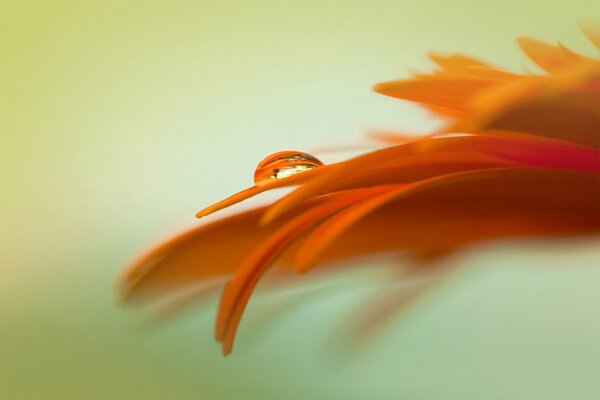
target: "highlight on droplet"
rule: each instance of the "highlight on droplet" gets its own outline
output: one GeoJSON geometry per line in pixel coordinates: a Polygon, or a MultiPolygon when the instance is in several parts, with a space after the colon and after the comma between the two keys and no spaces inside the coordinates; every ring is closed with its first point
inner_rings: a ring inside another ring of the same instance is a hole
{"type": "Polygon", "coordinates": [[[256,168],[254,176],[254,181],[257,186],[262,185],[272,180],[282,179],[325,165],[319,159],[307,153],[296,151],[282,151],[270,155],[266,157],[260,162],[256,168]]]}

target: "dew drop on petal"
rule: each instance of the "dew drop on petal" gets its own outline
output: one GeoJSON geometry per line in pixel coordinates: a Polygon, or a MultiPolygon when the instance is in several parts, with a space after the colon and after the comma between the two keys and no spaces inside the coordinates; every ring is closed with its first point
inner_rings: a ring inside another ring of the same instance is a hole
{"type": "Polygon", "coordinates": [[[263,159],[258,165],[255,171],[254,177],[254,181],[257,186],[264,184],[272,180],[284,179],[290,176],[310,170],[324,165],[319,159],[309,154],[297,151],[282,151],[270,155],[263,159]]]}

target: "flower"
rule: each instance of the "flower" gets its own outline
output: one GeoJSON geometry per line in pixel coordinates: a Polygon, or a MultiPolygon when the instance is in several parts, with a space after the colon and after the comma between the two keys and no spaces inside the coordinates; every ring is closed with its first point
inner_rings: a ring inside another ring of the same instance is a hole
{"type": "MultiPolygon", "coordinates": [[[[452,253],[479,242],[510,238],[598,235],[600,216],[600,61],[574,52],[559,44],[555,46],[524,37],[518,40],[522,49],[545,73],[516,74],[463,55],[429,55],[438,68],[433,72],[374,86],[377,93],[419,103],[446,122],[441,129],[416,139],[401,135],[379,135],[390,146],[338,163],[323,166],[317,158],[300,152],[283,152],[267,158],[259,165],[257,185],[240,192],[197,213],[200,218],[270,189],[288,186],[298,187],[272,204],[209,223],[175,237],[141,256],[123,274],[120,284],[124,299],[144,303],[175,297],[174,307],[213,292],[226,278],[216,323],[216,339],[222,343],[223,354],[230,354],[240,319],[257,284],[269,267],[293,266],[297,272],[306,272],[322,263],[396,249],[426,259],[452,253]]],[[[582,23],[582,29],[594,45],[600,49],[600,27],[582,23]]]]}

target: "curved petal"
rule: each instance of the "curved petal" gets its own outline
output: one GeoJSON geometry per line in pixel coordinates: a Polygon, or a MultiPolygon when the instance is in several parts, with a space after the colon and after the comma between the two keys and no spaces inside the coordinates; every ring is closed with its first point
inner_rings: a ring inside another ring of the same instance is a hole
{"type": "Polygon", "coordinates": [[[550,73],[552,73],[571,66],[584,58],[561,45],[553,46],[538,40],[526,37],[522,37],[517,39],[520,46],[530,59],[534,61],[539,67],[550,73]]]}
{"type": "Polygon", "coordinates": [[[491,136],[470,136],[429,138],[372,152],[338,164],[333,168],[283,197],[268,208],[260,223],[268,223],[303,200],[338,189],[387,183],[416,181],[440,174],[483,168],[521,166],[525,165],[579,170],[586,171],[597,167],[598,152],[579,146],[574,146],[567,143],[546,141],[542,142],[523,138],[491,136]],[[563,156],[568,154],[568,158],[557,160],[548,159],[548,156],[563,156]],[[512,153],[516,149],[514,157],[506,157],[512,153]]]}
{"type": "Polygon", "coordinates": [[[391,81],[378,84],[374,86],[373,90],[378,93],[388,96],[447,108],[453,110],[458,110],[462,111],[468,109],[469,99],[494,86],[498,85],[499,81],[494,79],[475,79],[467,77],[458,77],[436,76],[432,75],[415,79],[391,81]]]}
{"type": "Polygon", "coordinates": [[[474,147],[486,154],[526,165],[533,167],[539,167],[586,172],[600,172],[600,150],[557,140],[534,140],[521,138],[522,142],[528,144],[519,146],[501,146],[484,141],[474,141],[474,147]]]}
{"type": "MultiPolygon", "coordinates": [[[[600,184],[596,174],[569,171],[534,169],[513,169],[486,179],[457,181],[452,184],[432,186],[427,190],[416,191],[410,196],[383,204],[368,211],[365,218],[358,218],[327,248],[317,257],[316,262],[328,260],[346,251],[345,256],[396,249],[420,253],[447,252],[464,247],[469,244],[494,239],[545,236],[588,234],[600,234],[600,184]]],[[[324,223],[331,224],[343,215],[352,213],[349,208],[324,223]]],[[[296,260],[307,248],[308,244],[296,250],[296,260]]],[[[320,226],[311,234],[317,236],[320,226]]]]}
{"type": "Polygon", "coordinates": [[[163,295],[194,286],[197,282],[232,273],[243,257],[247,253],[274,231],[274,227],[258,227],[258,221],[265,208],[260,208],[254,210],[228,217],[183,233],[155,247],[142,255],[129,265],[120,278],[119,283],[122,299],[127,301],[152,299],[156,296],[163,295]],[[227,251],[232,247],[236,247],[236,252],[227,251]],[[236,236],[230,233],[236,231],[236,236]]]}
{"type": "MultiPolygon", "coordinates": [[[[385,137],[398,145],[368,153],[358,157],[243,190],[198,212],[201,217],[271,189],[296,185],[300,186],[267,208],[259,208],[208,224],[182,234],[146,253],[132,264],[120,280],[123,299],[150,304],[161,299],[167,303],[167,313],[182,308],[213,290],[230,277],[220,303],[215,332],[225,354],[231,351],[238,326],[250,297],[268,267],[287,265],[294,261],[297,270],[305,271],[318,263],[386,251],[400,251],[426,258],[457,251],[475,243],[506,238],[578,236],[600,233],[600,119],[598,113],[600,94],[600,61],[579,55],[559,44],[555,46],[522,37],[519,43],[528,56],[550,75],[515,74],[463,55],[429,55],[437,67],[431,74],[416,74],[414,78],[379,84],[374,90],[386,95],[417,102],[446,120],[443,127],[421,138],[385,137]]],[[[600,24],[583,23],[581,28],[591,41],[600,49],[600,24]]]]}
{"type": "Polygon", "coordinates": [[[438,176],[411,184],[398,187],[362,201],[340,212],[314,230],[303,243],[296,255],[294,263],[298,272],[305,272],[313,266],[321,253],[339,236],[343,234],[351,225],[375,210],[392,201],[398,200],[423,191],[443,185],[450,185],[460,182],[492,178],[498,176],[510,175],[517,171],[523,171],[523,168],[495,168],[471,171],[465,171],[438,176]]]}
{"type": "Polygon", "coordinates": [[[600,49],[600,22],[590,19],[586,19],[579,22],[579,26],[580,28],[590,41],[596,48],[600,49]]]}
{"type": "Polygon", "coordinates": [[[489,65],[483,62],[467,56],[459,54],[452,54],[447,56],[436,53],[429,53],[428,56],[429,58],[444,70],[450,72],[464,72],[470,70],[468,69],[475,66],[480,67],[490,67],[489,65]]]}
{"type": "Polygon", "coordinates": [[[266,270],[283,251],[299,237],[301,233],[323,219],[355,202],[387,189],[382,187],[376,187],[351,191],[338,194],[326,201],[300,214],[282,226],[255,249],[252,253],[247,256],[227,285],[223,293],[216,324],[216,339],[223,342],[223,354],[229,354],[233,345],[236,330],[249,298],[260,278],[266,270]]]}
{"type": "Polygon", "coordinates": [[[292,175],[284,179],[272,180],[262,185],[250,187],[209,206],[197,212],[195,217],[200,218],[248,199],[269,190],[288,186],[299,185],[324,172],[332,165],[320,167],[308,170],[300,174],[292,175]]]}
{"type": "Polygon", "coordinates": [[[368,134],[369,138],[378,141],[390,144],[396,145],[411,142],[422,139],[423,135],[412,134],[400,133],[396,132],[378,131],[373,131],[368,134]]]}
{"type": "Polygon", "coordinates": [[[487,92],[473,99],[469,114],[449,128],[451,131],[466,132],[479,132],[487,130],[507,130],[566,141],[587,146],[600,147],[600,118],[598,118],[598,99],[600,95],[598,83],[600,79],[600,62],[584,61],[549,78],[530,80],[526,82],[515,82],[487,92]]]}
{"type": "MultiPolygon", "coordinates": [[[[184,232],[152,248],[140,256],[127,267],[119,279],[119,288],[122,300],[132,302],[145,302],[157,300],[187,289],[196,287],[199,283],[232,274],[248,254],[277,230],[278,225],[259,227],[259,219],[267,207],[261,207],[218,220],[184,232]],[[230,251],[233,247],[237,251],[230,251]]],[[[327,196],[304,203],[292,210],[291,216],[302,212],[326,200],[327,196]]]]}

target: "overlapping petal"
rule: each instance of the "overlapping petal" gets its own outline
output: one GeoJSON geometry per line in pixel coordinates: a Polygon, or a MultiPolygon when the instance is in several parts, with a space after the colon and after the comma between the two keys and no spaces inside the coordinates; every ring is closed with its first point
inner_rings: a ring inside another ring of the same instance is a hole
{"type": "MultiPolygon", "coordinates": [[[[513,73],[464,55],[429,55],[438,69],[432,73],[376,85],[375,90],[383,94],[419,103],[448,122],[443,128],[420,137],[384,135],[385,141],[401,143],[340,162],[246,189],[199,212],[197,217],[202,217],[271,189],[287,186],[299,186],[271,205],[221,219],[180,235],[142,256],[122,275],[121,286],[123,298],[144,304],[188,291],[181,303],[187,303],[213,286],[216,278],[228,280],[221,298],[215,333],[226,355],[232,350],[237,328],[251,296],[260,280],[270,267],[294,266],[297,271],[305,272],[319,264],[356,256],[391,251],[407,253],[425,259],[451,253],[482,241],[535,237],[558,238],[600,234],[600,61],[574,52],[561,45],[550,45],[530,38],[520,38],[519,43],[525,52],[545,73],[541,74],[513,73]]],[[[590,40],[600,49],[600,28],[587,22],[581,26],[590,40]]]]}

